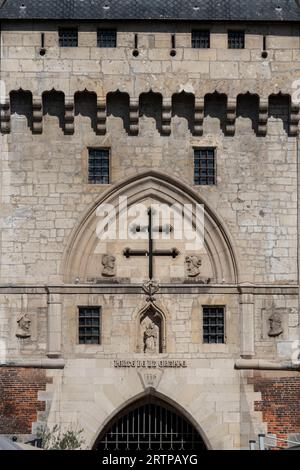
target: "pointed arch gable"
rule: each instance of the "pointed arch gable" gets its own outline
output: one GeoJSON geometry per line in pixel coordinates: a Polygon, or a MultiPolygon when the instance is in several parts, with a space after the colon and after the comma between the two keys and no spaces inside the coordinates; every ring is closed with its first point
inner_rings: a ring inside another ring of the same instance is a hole
{"type": "Polygon", "coordinates": [[[158,403],[175,411],[179,414],[183,416],[185,420],[193,426],[199,435],[203,443],[207,450],[213,449],[206,435],[200,425],[190,413],[186,409],[169,397],[153,388],[148,388],[143,392],[129,399],[108,416],[97,433],[94,441],[92,444],[92,449],[96,450],[99,443],[114,421],[116,421],[117,417],[137,407],[145,401],[150,401],[158,403]]]}
{"type": "Polygon", "coordinates": [[[75,279],[85,272],[88,255],[95,247],[97,243],[96,228],[99,220],[96,213],[99,206],[105,203],[113,205],[118,213],[119,197],[126,196],[129,206],[142,202],[151,197],[154,201],[171,205],[178,203],[183,204],[203,204],[205,209],[205,246],[213,267],[215,280],[219,283],[224,282],[233,284],[238,282],[239,272],[236,253],[232,239],[224,223],[211,207],[204,201],[202,197],[191,188],[177,179],[154,171],[150,171],[130,177],[104,193],[92,204],[78,225],[72,232],[62,260],[61,270],[64,281],[72,284],[75,279]]]}

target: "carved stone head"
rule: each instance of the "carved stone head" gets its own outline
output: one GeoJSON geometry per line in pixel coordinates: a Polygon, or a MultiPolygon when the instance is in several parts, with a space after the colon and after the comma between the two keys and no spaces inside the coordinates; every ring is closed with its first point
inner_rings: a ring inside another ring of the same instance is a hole
{"type": "Polygon", "coordinates": [[[104,254],[102,257],[102,263],[103,267],[102,274],[104,277],[113,277],[116,275],[115,270],[116,257],[111,254],[104,254]]]}
{"type": "Polygon", "coordinates": [[[186,269],[188,277],[195,277],[199,275],[200,273],[200,267],[202,264],[202,260],[200,256],[194,255],[189,255],[191,256],[186,256],[185,261],[186,265],[186,269]]]}
{"type": "Polygon", "coordinates": [[[281,316],[279,313],[273,312],[269,318],[269,320],[270,328],[268,334],[269,337],[276,337],[282,334],[284,330],[283,329],[281,316]]]}
{"type": "Polygon", "coordinates": [[[31,326],[31,321],[27,314],[25,314],[21,316],[17,322],[18,324],[18,328],[16,334],[17,337],[20,338],[24,339],[32,337],[31,336],[30,328],[31,326]]]}

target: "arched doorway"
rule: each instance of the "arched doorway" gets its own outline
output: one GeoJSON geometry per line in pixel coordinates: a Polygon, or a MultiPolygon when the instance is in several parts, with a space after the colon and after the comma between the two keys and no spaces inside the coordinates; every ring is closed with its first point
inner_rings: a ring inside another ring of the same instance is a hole
{"type": "Polygon", "coordinates": [[[152,395],[150,395],[141,399],[126,407],[121,411],[106,425],[95,444],[94,449],[104,451],[131,451],[135,452],[142,451],[170,451],[200,452],[208,450],[201,436],[194,425],[177,409],[164,401],[152,395]]]}

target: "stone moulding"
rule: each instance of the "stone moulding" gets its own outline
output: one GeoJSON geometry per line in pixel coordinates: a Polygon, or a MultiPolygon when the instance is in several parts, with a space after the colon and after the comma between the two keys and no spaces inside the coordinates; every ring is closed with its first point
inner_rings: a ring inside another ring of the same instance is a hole
{"type": "Polygon", "coordinates": [[[22,359],[8,360],[0,363],[0,368],[3,367],[30,368],[51,369],[64,369],[65,365],[65,361],[62,359],[50,359],[42,358],[40,359],[31,359],[33,360],[22,359]]]}
{"type": "MultiPolygon", "coordinates": [[[[132,294],[141,294],[142,284],[117,284],[104,282],[106,283],[96,285],[87,283],[85,284],[65,283],[54,285],[17,285],[13,286],[9,285],[0,285],[0,293],[8,295],[25,294],[37,295],[50,293],[54,294],[73,295],[78,293],[83,294],[103,294],[118,293],[131,295],[132,294]]],[[[289,285],[281,286],[260,284],[249,287],[245,286],[241,289],[240,285],[236,284],[212,284],[208,285],[200,284],[170,284],[162,283],[160,286],[160,295],[188,293],[201,294],[228,294],[235,295],[243,293],[249,293],[259,295],[291,295],[298,296],[299,287],[295,285],[289,285]]]]}
{"type": "Polygon", "coordinates": [[[300,371],[300,364],[294,364],[291,362],[279,362],[271,361],[263,359],[240,359],[235,362],[235,369],[240,370],[261,370],[296,371],[300,371]]]}

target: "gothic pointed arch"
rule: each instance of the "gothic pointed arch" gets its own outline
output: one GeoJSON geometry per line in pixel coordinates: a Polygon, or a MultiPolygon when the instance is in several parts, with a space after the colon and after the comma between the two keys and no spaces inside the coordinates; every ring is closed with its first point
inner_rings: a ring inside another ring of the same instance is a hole
{"type": "Polygon", "coordinates": [[[87,211],[79,224],[73,231],[70,237],[69,242],[65,251],[61,267],[64,282],[72,283],[77,279],[86,281],[88,277],[88,265],[91,255],[96,252],[99,241],[97,237],[97,225],[100,221],[96,211],[103,204],[109,204],[114,207],[116,216],[120,215],[119,198],[123,196],[127,198],[128,207],[151,200],[157,203],[163,203],[170,206],[178,204],[202,204],[204,208],[205,238],[204,242],[212,273],[212,277],[215,283],[228,283],[233,284],[238,283],[239,275],[238,263],[233,241],[223,221],[199,194],[181,181],[177,179],[155,171],[149,171],[129,178],[125,180],[101,195],[87,211]]]}
{"type": "Polygon", "coordinates": [[[169,398],[158,392],[155,389],[149,388],[144,393],[132,398],[110,416],[108,418],[98,434],[93,446],[93,450],[107,451],[111,450],[123,451],[127,450],[136,452],[143,451],[153,452],[158,451],[169,450],[191,452],[201,452],[209,449],[210,445],[201,428],[192,416],[182,407],[169,398]]]}

